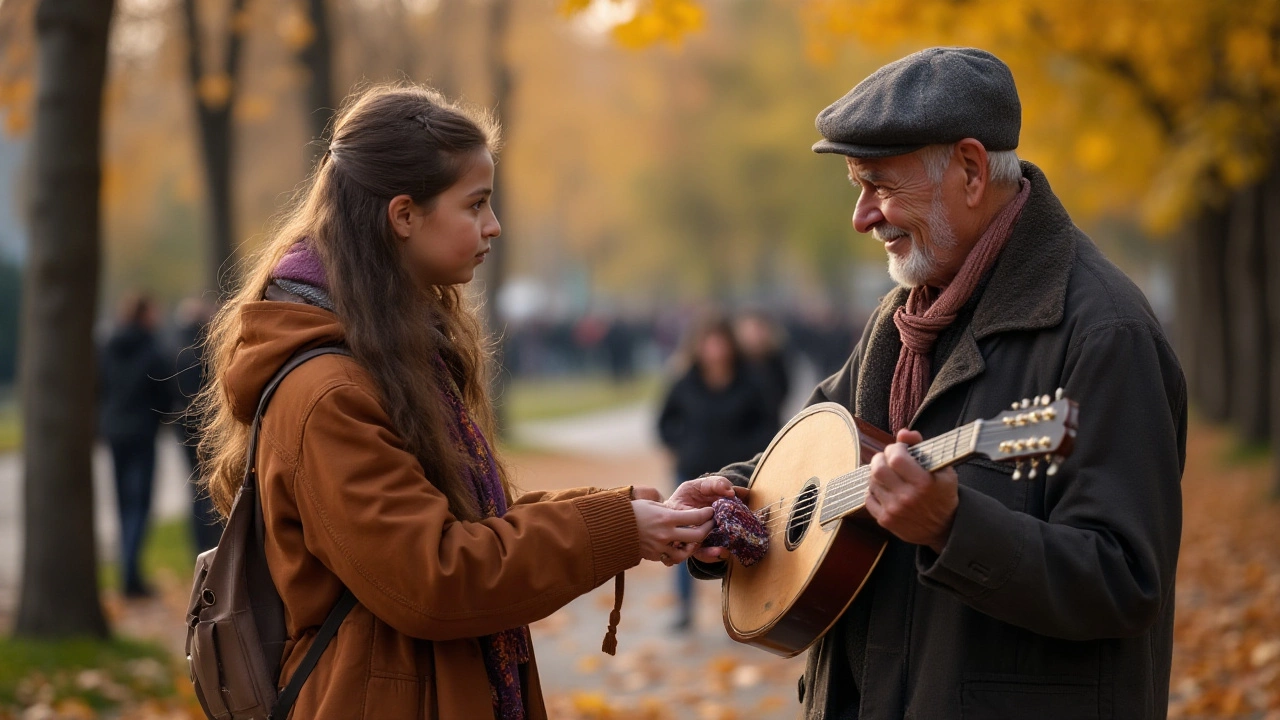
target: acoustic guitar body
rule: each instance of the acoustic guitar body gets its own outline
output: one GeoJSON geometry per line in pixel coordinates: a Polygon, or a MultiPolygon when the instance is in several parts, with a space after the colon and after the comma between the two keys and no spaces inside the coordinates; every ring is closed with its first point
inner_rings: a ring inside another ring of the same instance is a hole
{"type": "Polygon", "coordinates": [[[824,402],[804,409],[777,434],[761,458],[750,481],[749,507],[762,518],[770,532],[770,549],[760,562],[748,568],[732,561],[722,589],[722,612],[727,633],[736,641],[750,644],[788,658],[806,650],[836,622],[863,586],[887,546],[885,536],[864,508],[824,526],[818,522],[827,481],[846,475],[893,441],[887,434],[855,418],[842,406],[824,402]]]}

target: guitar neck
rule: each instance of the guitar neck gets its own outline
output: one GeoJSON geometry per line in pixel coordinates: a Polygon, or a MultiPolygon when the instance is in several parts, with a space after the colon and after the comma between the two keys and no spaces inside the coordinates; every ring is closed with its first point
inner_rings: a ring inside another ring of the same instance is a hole
{"type": "MultiPolygon", "coordinates": [[[[939,436],[910,447],[909,452],[926,471],[933,472],[963,461],[977,453],[976,447],[983,420],[977,420],[939,436]]],[[[869,464],[865,464],[852,472],[829,481],[826,485],[819,523],[825,524],[846,516],[859,509],[864,505],[869,482],[869,464]]]]}

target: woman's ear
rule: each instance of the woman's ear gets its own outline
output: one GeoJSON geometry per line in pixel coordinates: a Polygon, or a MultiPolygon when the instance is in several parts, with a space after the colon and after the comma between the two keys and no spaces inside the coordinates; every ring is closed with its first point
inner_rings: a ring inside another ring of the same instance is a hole
{"type": "Polygon", "coordinates": [[[413,203],[412,198],[406,194],[394,196],[390,201],[388,207],[388,219],[393,231],[400,240],[407,240],[411,236],[413,203]]]}

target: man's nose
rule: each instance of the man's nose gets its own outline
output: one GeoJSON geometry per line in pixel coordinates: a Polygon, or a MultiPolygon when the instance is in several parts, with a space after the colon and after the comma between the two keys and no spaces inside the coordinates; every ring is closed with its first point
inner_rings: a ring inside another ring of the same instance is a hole
{"type": "Polygon", "coordinates": [[[866,233],[885,219],[876,201],[875,194],[864,191],[859,196],[852,219],[853,226],[859,233],[866,233]]]}

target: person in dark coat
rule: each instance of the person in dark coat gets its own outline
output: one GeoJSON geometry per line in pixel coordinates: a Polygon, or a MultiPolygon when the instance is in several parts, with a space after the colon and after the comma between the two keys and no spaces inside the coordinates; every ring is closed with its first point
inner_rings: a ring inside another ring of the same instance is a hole
{"type": "Polygon", "coordinates": [[[214,313],[214,306],[202,297],[190,297],[180,304],[178,314],[176,372],[174,376],[179,396],[179,410],[181,414],[178,418],[184,448],[192,474],[189,484],[192,495],[192,516],[193,538],[197,553],[216,547],[221,535],[222,525],[209,495],[199,489],[200,464],[197,449],[199,438],[199,418],[193,407],[194,399],[204,388],[208,381],[203,355],[205,330],[214,313]]]}
{"type": "Polygon", "coordinates": [[[785,404],[791,388],[790,371],[779,326],[763,311],[752,309],[736,314],[733,323],[734,335],[742,352],[745,362],[765,391],[771,406],[770,412],[774,433],[784,425],[785,404]]]}
{"type": "MultiPolygon", "coordinates": [[[[712,316],[704,319],[693,328],[686,340],[685,354],[689,367],[667,391],[658,419],[658,430],[661,441],[674,455],[677,484],[717,470],[735,459],[751,455],[765,449],[775,430],[776,408],[768,391],[749,370],[738,346],[730,323],[722,317],[712,316]]],[[[692,578],[681,563],[677,571],[678,613],[675,628],[684,631],[692,626],[692,578]]]]}
{"type": "MultiPolygon", "coordinates": [[[[883,67],[818,116],[819,151],[845,155],[849,176],[860,191],[853,226],[884,243],[897,289],[884,297],[843,369],[816,387],[809,402],[839,402],[863,420],[896,434],[897,441],[872,458],[865,508],[888,534],[889,544],[870,578],[835,625],[811,648],[799,691],[806,719],[1094,718],[1159,719],[1167,716],[1188,400],[1182,371],[1156,317],[1138,288],[1074,225],[1039,168],[1015,157],[1021,112],[1010,70],[992,54],[969,48],[932,48],[883,67]],[[1015,481],[1008,465],[981,458],[930,474],[907,452],[908,446],[973,421],[996,416],[1014,402],[1060,389],[1080,406],[1074,451],[1057,472],[1015,481]]],[[[702,577],[723,575],[724,548],[701,548],[691,567],[702,577]]],[[[742,485],[756,460],[722,468],[721,474],[742,485]]]]}
{"type": "Polygon", "coordinates": [[[148,528],[154,482],[156,439],[160,423],[171,407],[172,399],[168,382],[172,369],[155,336],[157,313],[152,301],[144,295],[126,297],[122,304],[119,324],[101,349],[99,383],[100,391],[99,432],[110,447],[113,463],[120,528],[122,592],[128,598],[148,597],[153,591],[141,575],[140,556],[148,528]]]}

